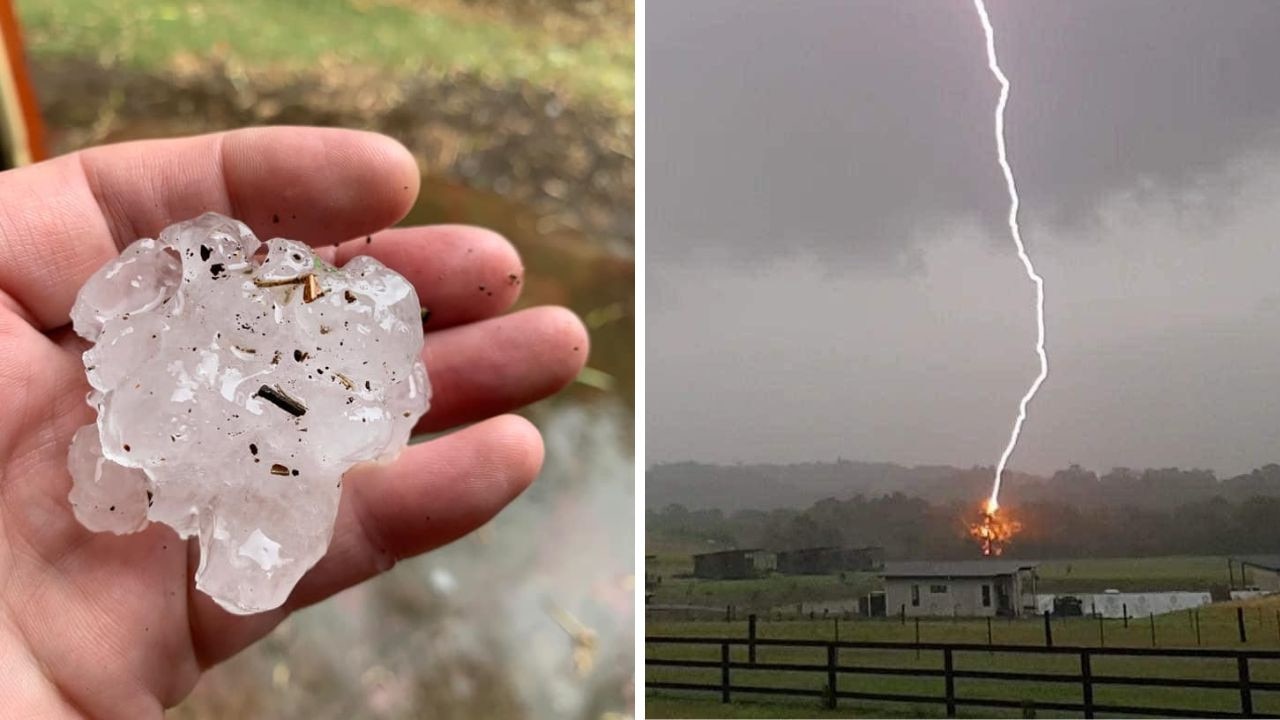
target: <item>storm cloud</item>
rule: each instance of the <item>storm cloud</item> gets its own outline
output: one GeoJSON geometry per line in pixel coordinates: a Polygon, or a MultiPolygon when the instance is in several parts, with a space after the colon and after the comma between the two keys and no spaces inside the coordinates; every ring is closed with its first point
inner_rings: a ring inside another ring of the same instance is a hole
{"type": "MultiPolygon", "coordinates": [[[[992,114],[999,89],[986,67],[981,27],[970,3],[929,1],[783,3],[655,0],[647,12],[648,460],[783,461],[847,458],[915,463],[992,464],[1004,444],[1018,399],[1034,375],[1032,292],[1004,226],[1008,200],[995,156],[992,114]]],[[[1013,86],[1007,117],[1010,153],[1023,202],[1023,237],[1046,280],[1051,374],[1033,408],[1013,467],[1042,472],[1074,461],[1093,467],[1183,465],[1234,473],[1280,458],[1280,290],[1280,42],[1280,3],[1053,1],[989,2],[1001,63],[1013,86]]]]}
{"type": "MultiPolygon", "coordinates": [[[[994,153],[992,114],[999,87],[986,71],[982,31],[969,2],[878,0],[784,2],[716,0],[687,3],[658,0],[648,10],[647,158],[650,256],[669,259],[691,251],[725,250],[734,259],[763,261],[804,250],[828,260],[899,260],[919,238],[957,218],[976,220],[994,235],[1000,231],[1005,200],[994,153]]],[[[1259,142],[1273,140],[1280,117],[1280,42],[1280,8],[1269,2],[1067,1],[991,2],[1001,62],[1014,87],[1007,115],[1010,150],[1029,216],[1076,226],[1093,220],[1098,201],[1145,178],[1184,186],[1259,142]]]]}

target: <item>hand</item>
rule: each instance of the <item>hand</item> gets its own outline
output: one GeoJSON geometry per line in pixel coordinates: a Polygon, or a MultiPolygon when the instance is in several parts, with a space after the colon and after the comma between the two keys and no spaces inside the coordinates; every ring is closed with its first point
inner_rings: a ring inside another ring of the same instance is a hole
{"type": "Polygon", "coordinates": [[[515,250],[500,236],[478,228],[445,226],[383,230],[406,214],[418,192],[419,173],[409,152],[389,138],[368,133],[306,128],[263,128],[174,140],[136,142],[91,149],[0,175],[0,716],[155,718],[190,692],[202,671],[261,638],[290,613],[391,568],[398,559],[422,553],[458,538],[490,519],[533,480],[542,462],[541,438],[528,421],[504,413],[555,392],[576,376],[586,358],[586,333],[577,318],[562,308],[537,308],[499,317],[517,297],[522,268],[515,250]],[[242,219],[262,238],[280,235],[320,246],[340,264],[357,254],[371,254],[410,279],[430,314],[424,358],[436,396],[416,431],[437,432],[466,423],[476,424],[431,442],[411,446],[390,466],[357,468],[348,474],[329,554],[304,577],[283,609],[253,616],[231,616],[192,586],[198,549],[160,524],[126,537],[88,532],[74,519],[67,498],[71,482],[65,465],[69,441],[75,429],[93,420],[80,353],[84,346],[67,325],[70,308],[83,281],[127,244],[208,209],[242,219]]]}

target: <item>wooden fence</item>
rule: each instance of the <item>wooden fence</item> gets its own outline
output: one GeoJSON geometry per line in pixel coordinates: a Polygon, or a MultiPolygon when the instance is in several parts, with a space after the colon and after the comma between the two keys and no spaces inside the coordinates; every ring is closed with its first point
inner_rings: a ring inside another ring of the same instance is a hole
{"type": "Polygon", "coordinates": [[[1254,693],[1280,691],[1280,683],[1250,680],[1251,662],[1280,660],[1280,651],[1215,649],[1132,648],[891,642],[679,637],[662,636],[645,638],[646,646],[720,646],[720,660],[670,659],[646,657],[646,667],[720,669],[719,684],[662,681],[646,682],[646,689],[719,692],[722,702],[729,703],[735,694],[814,697],[834,709],[842,699],[944,705],[947,717],[955,717],[959,707],[1028,709],[1081,713],[1088,719],[1100,713],[1165,717],[1269,717],[1254,712],[1254,693]],[[1104,704],[1094,702],[1094,690],[1099,685],[1235,690],[1239,697],[1239,711],[1207,711],[1202,709],[1104,704]],[[1235,660],[1234,680],[1103,674],[1093,672],[1094,657],[1142,657],[1235,660]],[[1079,686],[1082,699],[1080,703],[959,697],[955,679],[995,680],[1014,683],[1048,683],[1079,686]],[[956,669],[955,653],[1077,656],[1078,673],[1023,672],[956,669]],[[903,694],[841,689],[840,678],[845,675],[868,676],[901,676],[943,678],[943,695],[903,694]],[[942,668],[876,667],[841,665],[841,649],[941,653],[942,668]],[[797,672],[825,675],[824,689],[756,686],[733,684],[733,670],[797,672]],[[824,649],[826,653],[826,663],[791,663],[757,662],[757,647],[824,649]],[[730,659],[732,646],[748,646],[748,660],[739,662],[730,659]]]}

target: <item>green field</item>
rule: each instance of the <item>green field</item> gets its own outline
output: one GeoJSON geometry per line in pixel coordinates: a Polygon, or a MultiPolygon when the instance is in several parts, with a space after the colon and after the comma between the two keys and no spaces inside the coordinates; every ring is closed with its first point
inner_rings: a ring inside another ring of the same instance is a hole
{"type": "MultiPolygon", "coordinates": [[[[909,643],[915,639],[915,623],[880,619],[837,622],[808,621],[758,622],[759,638],[798,639],[835,639],[837,630],[842,641],[891,641],[909,643]]],[[[1234,605],[1210,606],[1199,610],[1202,646],[1280,650],[1280,627],[1276,622],[1276,604],[1250,606],[1246,611],[1248,643],[1238,643],[1234,605]]],[[[1130,705],[1182,707],[1209,711],[1238,709],[1239,697],[1235,690],[1101,686],[1095,690],[1095,702],[1130,705]]],[[[778,698],[769,696],[765,707],[744,696],[727,705],[719,704],[716,693],[649,692],[651,717],[780,717],[778,698]]],[[[1233,680],[1237,675],[1233,660],[1117,657],[1094,658],[1094,674],[1233,680]]],[[[1106,647],[1152,647],[1150,619],[1124,621],[1071,618],[1052,621],[1054,645],[1099,646],[1101,632],[1106,647]]],[[[957,679],[958,696],[999,698],[1020,701],[1081,702],[1079,685],[957,679]]],[[[956,669],[1069,673],[1079,672],[1078,658],[1035,655],[988,654],[984,652],[956,653],[956,669]]],[[[940,652],[847,650],[840,651],[839,664],[855,666],[942,669],[940,652]]],[[[944,687],[940,678],[843,675],[839,689],[941,696],[944,687]]],[[[656,623],[649,621],[646,636],[746,637],[747,622],[704,622],[656,623]]],[[[921,621],[920,638],[922,642],[986,643],[986,621],[921,621]]],[[[733,670],[733,684],[822,690],[824,674],[733,670]]],[[[1196,636],[1190,615],[1184,612],[1155,617],[1156,647],[1196,647],[1196,636]]],[[[941,716],[942,707],[841,701],[845,708],[823,717],[852,717],[898,713],[910,716],[941,716]]],[[[1041,620],[996,620],[991,624],[994,643],[1038,645],[1044,641],[1041,620]]],[[[646,680],[717,684],[719,669],[647,667],[646,680]]],[[[824,664],[825,649],[760,647],[757,662],[824,664]]],[[[719,646],[646,645],[646,657],[699,660],[719,660],[719,646]]],[[[1280,660],[1252,662],[1253,681],[1280,682],[1280,660]]],[[[1255,692],[1254,702],[1257,712],[1280,713],[1280,692],[1255,692]]],[[[797,718],[815,714],[817,700],[799,699],[779,706],[798,711],[797,718]]],[[[746,661],[746,647],[734,647],[732,660],[746,661]]],[[[988,716],[999,712],[983,710],[972,715],[988,716]]]]}
{"type": "Polygon", "coordinates": [[[1224,587],[1228,586],[1227,558],[1220,556],[1175,556],[1147,558],[1109,558],[1044,561],[1038,567],[1038,591],[1049,593],[1074,592],[1100,592],[1110,589],[1135,592],[1170,590],[1202,591],[1217,586],[1224,587]]]}
{"type": "Polygon", "coordinates": [[[932,711],[923,707],[901,704],[895,706],[870,705],[857,708],[843,708],[832,711],[819,706],[758,701],[743,701],[733,703],[733,714],[726,714],[725,706],[716,700],[677,697],[649,694],[646,699],[646,718],[715,718],[719,717],[750,718],[915,718],[928,716],[932,711]]]}
{"type": "Polygon", "coordinates": [[[756,611],[763,613],[774,607],[791,607],[798,604],[855,600],[877,586],[874,574],[852,573],[833,575],[788,576],[776,574],[756,579],[736,580],[706,580],[691,577],[693,565],[690,555],[664,554],[648,560],[645,571],[647,578],[662,578],[650,588],[652,603],[724,609],[729,604],[745,612],[756,611]]]}
{"type": "MultiPolygon", "coordinates": [[[[1055,618],[1051,626],[1055,645],[1129,647],[1208,647],[1280,650],[1280,601],[1265,599],[1244,604],[1248,643],[1239,643],[1235,603],[1220,603],[1192,612],[1177,612],[1151,618],[1100,621],[1089,617],[1055,618]]],[[[1166,589],[1199,590],[1226,585],[1226,560],[1218,557],[1080,560],[1041,563],[1039,585],[1043,592],[1166,589]]],[[[793,717],[942,716],[941,706],[843,700],[838,711],[822,710],[817,699],[738,695],[730,705],[720,704],[718,694],[656,691],[646,695],[650,717],[793,717]]],[[[914,642],[917,630],[914,620],[882,619],[769,620],[762,612],[757,632],[760,638],[834,640],[914,642]]],[[[1095,703],[1179,707],[1208,711],[1238,711],[1240,698],[1236,690],[1102,685],[1095,690],[1095,703]]],[[[1234,680],[1237,671],[1233,660],[1114,657],[1095,658],[1094,674],[1234,680]]],[[[706,581],[664,577],[661,594],[668,598],[692,591],[692,598],[742,603],[741,619],[754,599],[783,597],[793,578],[777,576],[748,581],[706,581]]],[[[1081,702],[1079,685],[959,679],[956,684],[959,697],[987,697],[1026,702],[1081,702]]],[[[991,654],[984,652],[956,654],[956,669],[1036,672],[1079,673],[1077,657],[991,654]]],[[[659,613],[649,613],[646,636],[711,637],[746,637],[746,621],[668,621],[659,613]]],[[[943,679],[897,676],[841,675],[839,689],[941,696],[943,679]]],[[[941,669],[941,652],[840,650],[839,663],[853,666],[941,669]]],[[[922,642],[987,643],[988,623],[984,620],[921,620],[918,637],[922,642]]],[[[822,690],[825,673],[733,670],[733,684],[822,690]]],[[[991,641],[997,644],[1042,645],[1045,637],[1042,618],[992,620],[991,641]]],[[[646,680],[718,684],[719,669],[647,667],[646,680]]],[[[825,648],[758,648],[757,662],[824,664],[825,648]]],[[[718,661],[719,646],[646,645],[646,657],[718,661]]],[[[1280,660],[1251,663],[1253,681],[1280,682],[1280,660]]],[[[1255,712],[1280,713],[1280,691],[1254,693],[1255,712]]],[[[648,572],[681,572],[679,557],[659,557],[650,561],[648,572]]],[[[802,578],[823,590],[841,587],[838,577],[802,578]]],[[[1002,716],[998,710],[969,709],[968,717],[1002,716]]],[[[746,660],[746,648],[736,647],[733,660],[746,660]]],[[[1041,709],[1039,717],[1059,716],[1041,709]]]]}
{"type": "MultiPolygon", "coordinates": [[[[842,601],[851,602],[879,586],[877,576],[869,573],[848,573],[844,575],[792,576],[776,574],[749,580],[706,580],[691,577],[693,564],[690,555],[669,553],[655,555],[646,562],[646,578],[662,580],[650,587],[653,604],[706,606],[719,609],[732,604],[740,614],[754,611],[762,614],[778,611],[794,616],[796,604],[815,605],[820,615],[822,605],[842,601]]],[[[1226,558],[1219,556],[1177,556],[1153,558],[1114,558],[1043,561],[1038,566],[1037,593],[1091,593],[1114,589],[1127,592],[1176,590],[1205,591],[1228,586],[1226,558]]]]}

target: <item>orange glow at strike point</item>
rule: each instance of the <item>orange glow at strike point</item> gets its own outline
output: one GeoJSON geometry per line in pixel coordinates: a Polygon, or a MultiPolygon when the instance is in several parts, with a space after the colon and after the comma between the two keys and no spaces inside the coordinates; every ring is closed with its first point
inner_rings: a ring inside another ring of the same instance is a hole
{"type": "Polygon", "coordinates": [[[989,556],[998,556],[1002,554],[1006,545],[1022,528],[1021,524],[1015,520],[1000,516],[998,503],[993,497],[987,500],[981,510],[981,520],[969,526],[969,535],[979,541],[983,554],[989,556]]]}

